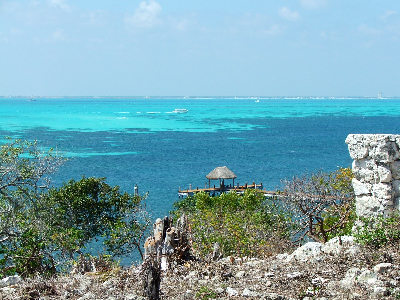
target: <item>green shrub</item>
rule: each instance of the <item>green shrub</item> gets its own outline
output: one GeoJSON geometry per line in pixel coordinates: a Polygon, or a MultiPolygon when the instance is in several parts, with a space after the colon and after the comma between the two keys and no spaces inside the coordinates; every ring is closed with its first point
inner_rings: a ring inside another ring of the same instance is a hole
{"type": "Polygon", "coordinates": [[[221,252],[225,256],[230,255],[260,257],[268,255],[273,252],[272,247],[279,247],[279,244],[286,243],[290,235],[291,229],[290,215],[279,208],[276,202],[272,199],[267,199],[260,191],[248,189],[241,195],[234,192],[226,193],[213,197],[203,192],[198,193],[193,196],[185,198],[179,201],[174,204],[175,209],[172,213],[175,217],[179,217],[183,213],[187,214],[191,229],[193,243],[193,247],[200,255],[204,256],[210,254],[213,250],[214,243],[219,243],[221,252]]]}
{"type": "MultiPolygon", "coordinates": [[[[332,209],[328,208],[325,212],[321,214],[323,220],[323,224],[325,232],[326,232],[327,240],[340,236],[352,235],[352,230],[354,225],[357,218],[355,207],[355,202],[351,202],[346,205],[339,206],[332,209]]],[[[317,230],[317,236],[319,231],[317,230]]]]}
{"type": "Polygon", "coordinates": [[[400,217],[399,213],[394,213],[386,217],[381,216],[374,218],[360,218],[361,225],[357,226],[354,235],[358,243],[362,244],[376,248],[380,248],[389,244],[394,244],[400,242],[400,217]]]}
{"type": "Polygon", "coordinates": [[[207,287],[201,287],[199,291],[196,294],[196,298],[198,298],[202,300],[216,299],[217,298],[217,294],[214,291],[207,287]]]}

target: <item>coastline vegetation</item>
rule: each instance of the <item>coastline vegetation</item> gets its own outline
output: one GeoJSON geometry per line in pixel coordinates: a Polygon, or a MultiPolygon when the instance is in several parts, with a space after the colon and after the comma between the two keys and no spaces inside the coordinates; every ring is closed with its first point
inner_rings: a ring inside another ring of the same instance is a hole
{"type": "Polygon", "coordinates": [[[71,180],[59,188],[51,187],[50,176],[66,161],[52,149],[43,152],[35,143],[9,139],[9,143],[2,145],[0,151],[0,277],[17,274],[23,277],[38,275],[50,276],[66,268],[70,262],[85,253],[85,248],[94,240],[100,237],[104,240],[105,252],[112,256],[126,254],[135,250],[139,251],[148,222],[142,202],[144,197],[121,192],[118,186],[112,187],[106,183],[104,178],[83,178],[78,181],[71,180]]]}
{"type": "MultiPolygon", "coordinates": [[[[141,249],[150,220],[142,203],[146,196],[139,196],[120,191],[118,186],[109,186],[103,178],[83,177],[79,180],[71,180],[57,188],[51,187],[50,177],[66,160],[52,149],[43,152],[35,142],[9,139],[8,143],[1,146],[0,153],[0,278],[16,274],[22,277],[50,276],[66,270],[74,263],[84,260],[86,247],[95,239],[102,238],[105,253],[99,254],[100,261],[138,251],[143,258],[141,249]]],[[[228,193],[213,197],[205,193],[198,193],[174,203],[174,210],[170,213],[176,218],[186,214],[190,228],[194,255],[199,258],[216,259],[222,256],[266,258],[279,253],[288,252],[300,243],[311,240],[325,242],[337,236],[353,234],[359,243],[375,249],[397,244],[400,239],[400,216],[394,215],[384,218],[358,220],[355,214],[354,192],[351,183],[353,176],[350,168],[341,168],[328,174],[321,171],[309,175],[297,176],[283,182],[283,189],[276,197],[268,199],[258,190],[247,190],[242,194],[228,193]],[[363,225],[355,227],[358,221],[363,225]]],[[[209,293],[203,289],[202,294],[209,293]]]]}
{"type": "Polygon", "coordinates": [[[356,226],[353,234],[355,237],[357,242],[361,244],[372,248],[377,249],[384,247],[388,245],[395,245],[399,243],[400,239],[400,217],[399,212],[396,212],[386,217],[380,216],[376,218],[360,218],[361,223],[356,226]]]}
{"type": "Polygon", "coordinates": [[[173,215],[179,217],[182,213],[186,214],[192,229],[193,247],[197,254],[203,257],[211,253],[216,242],[223,256],[231,255],[239,257],[263,257],[277,253],[284,252],[305,241],[312,241],[326,242],[333,237],[350,234],[355,220],[355,201],[351,180],[353,176],[350,168],[340,168],[327,174],[321,171],[310,175],[296,176],[291,180],[283,180],[283,189],[276,197],[268,199],[258,190],[247,190],[241,195],[232,192],[214,197],[202,192],[186,198],[174,203],[173,215]]]}
{"type": "Polygon", "coordinates": [[[350,235],[356,218],[355,209],[355,197],[352,182],[353,176],[351,168],[340,168],[332,172],[327,173],[320,171],[307,175],[295,176],[290,180],[283,180],[282,202],[285,210],[290,211],[294,214],[298,229],[295,235],[295,241],[300,242],[311,239],[311,240],[326,243],[328,240],[337,236],[350,235]]]}
{"type": "Polygon", "coordinates": [[[283,210],[274,199],[268,199],[258,190],[249,189],[240,195],[235,192],[225,193],[213,197],[206,193],[201,192],[174,203],[174,209],[171,214],[177,218],[184,214],[188,217],[188,221],[191,227],[191,233],[193,241],[193,247],[198,257],[203,257],[213,252],[215,243],[218,243],[222,256],[230,255],[240,257],[246,256],[255,257],[270,256],[278,250],[282,250],[290,244],[289,239],[291,232],[295,229],[289,212],[283,210]]]}

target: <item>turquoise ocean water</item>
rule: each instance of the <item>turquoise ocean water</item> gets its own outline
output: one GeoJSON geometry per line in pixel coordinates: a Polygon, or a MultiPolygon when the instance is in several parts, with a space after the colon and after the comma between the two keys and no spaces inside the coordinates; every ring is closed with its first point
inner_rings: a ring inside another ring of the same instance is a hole
{"type": "Polygon", "coordinates": [[[239,98],[211,98],[62,98],[36,98],[34,102],[24,98],[0,99],[0,137],[6,136],[39,141],[41,146],[58,148],[69,160],[54,177],[54,184],[58,185],[72,178],[79,179],[82,175],[106,177],[109,184],[121,186],[123,190],[133,193],[134,184],[138,184],[140,193],[149,192],[147,206],[155,218],[168,214],[173,202],[178,199],[178,188],[203,187],[208,180],[204,177],[217,166],[228,166],[237,176],[235,183],[262,183],[267,190],[279,188],[281,179],[321,169],[331,171],[340,166],[346,167],[352,165],[344,139],[351,133],[400,133],[400,99],[299,99],[239,98]],[[171,112],[179,108],[188,109],[187,113],[177,114],[171,112]]]}

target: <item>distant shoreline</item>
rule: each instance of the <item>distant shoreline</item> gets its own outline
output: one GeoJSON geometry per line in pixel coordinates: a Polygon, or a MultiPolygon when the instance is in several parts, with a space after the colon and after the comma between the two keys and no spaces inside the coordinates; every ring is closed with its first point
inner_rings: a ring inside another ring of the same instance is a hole
{"type": "Polygon", "coordinates": [[[256,99],[264,100],[275,99],[289,99],[287,100],[296,99],[319,99],[317,100],[325,99],[329,100],[336,99],[375,99],[379,100],[392,99],[400,99],[400,96],[380,97],[372,96],[374,97],[364,96],[29,96],[20,95],[16,96],[0,96],[0,99],[133,99],[198,99],[243,99],[247,100],[256,99]]]}

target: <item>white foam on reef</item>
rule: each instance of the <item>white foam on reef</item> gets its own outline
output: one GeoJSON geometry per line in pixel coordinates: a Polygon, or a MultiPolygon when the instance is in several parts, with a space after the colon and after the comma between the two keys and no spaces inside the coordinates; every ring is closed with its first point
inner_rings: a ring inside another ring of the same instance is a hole
{"type": "Polygon", "coordinates": [[[87,152],[83,153],[73,152],[68,152],[64,154],[64,157],[68,158],[77,157],[84,157],[103,156],[116,156],[131,155],[135,155],[139,153],[137,152],[104,152],[106,153],[100,152],[87,152]]]}

